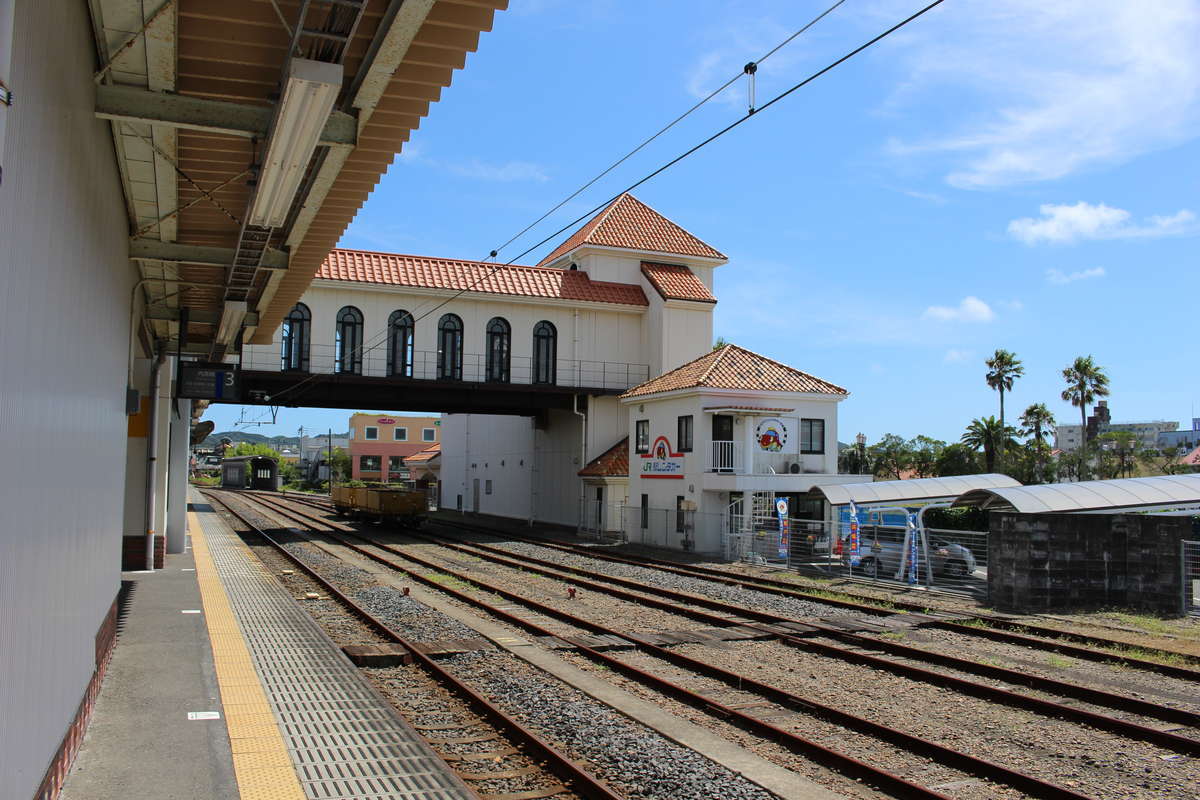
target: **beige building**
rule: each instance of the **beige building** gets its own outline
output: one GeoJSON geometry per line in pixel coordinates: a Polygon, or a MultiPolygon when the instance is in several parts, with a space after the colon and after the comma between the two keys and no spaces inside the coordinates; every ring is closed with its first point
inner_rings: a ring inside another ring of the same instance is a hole
{"type": "Polygon", "coordinates": [[[409,468],[405,463],[405,459],[440,442],[441,418],[430,416],[407,416],[368,412],[356,412],[349,419],[350,432],[349,451],[352,468],[352,478],[357,480],[385,482],[408,481],[411,477],[409,468]]]}

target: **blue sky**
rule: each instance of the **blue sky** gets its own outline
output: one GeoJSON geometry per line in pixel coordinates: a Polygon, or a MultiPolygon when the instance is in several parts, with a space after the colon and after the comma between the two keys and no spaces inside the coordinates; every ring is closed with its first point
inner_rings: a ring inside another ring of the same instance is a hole
{"type": "MultiPolygon", "coordinates": [[[[1114,418],[1187,420],[1200,394],[1195,365],[1200,106],[1200,2],[1157,0],[1152,6],[1116,1],[949,0],[912,25],[748,121],[736,130],[635,191],[635,195],[731,257],[717,273],[716,334],[851,389],[840,411],[840,439],[862,430],[872,441],[887,432],[955,440],[972,417],[997,412],[997,397],[983,382],[983,359],[999,346],[1017,352],[1027,370],[1007,402],[1010,419],[1031,402],[1045,402],[1062,421],[1078,420],[1078,412],[1059,399],[1062,367],[1088,353],[1109,371],[1114,418]]],[[[645,137],[803,25],[832,2],[630,0],[514,0],[397,159],[345,236],[342,246],[449,257],[482,258],[645,137]]],[[[760,66],[756,90],[758,105],[921,7],[920,2],[850,0],[760,66]]],[[[500,254],[505,261],[745,112],[744,79],[500,254]]],[[[277,426],[248,430],[292,434],[298,426],[344,429],[347,412],[281,409],[277,426]]],[[[206,414],[223,430],[238,418],[238,407],[215,408],[206,414]]],[[[561,236],[518,261],[535,263],[561,236]]]]}

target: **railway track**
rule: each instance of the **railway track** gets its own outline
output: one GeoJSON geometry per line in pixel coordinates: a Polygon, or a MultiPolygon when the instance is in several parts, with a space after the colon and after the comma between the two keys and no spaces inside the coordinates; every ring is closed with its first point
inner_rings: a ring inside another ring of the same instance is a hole
{"type": "MultiPolygon", "coordinates": [[[[560,633],[543,623],[484,602],[468,592],[451,590],[422,574],[420,570],[397,564],[394,557],[517,603],[545,618],[555,619],[601,636],[623,637],[636,643],[641,651],[660,661],[754,692],[785,709],[798,710],[878,738],[966,772],[1015,787],[1034,797],[1082,797],[1080,793],[996,764],[814,702],[780,688],[672,651],[636,634],[625,633],[567,613],[497,585],[398,548],[367,539],[348,526],[293,509],[279,509],[313,530],[325,529],[337,541],[362,556],[402,572],[414,579],[540,636],[554,636],[560,633]]],[[[766,738],[788,741],[789,733],[741,710],[714,701],[711,695],[701,695],[602,652],[581,645],[578,651],[593,661],[724,720],[732,720],[766,738]]],[[[692,618],[709,624],[755,626],[755,621],[731,615],[727,607],[720,616],[705,612],[692,612],[692,618]]],[[[815,758],[819,754],[808,747],[816,743],[789,741],[790,745],[815,758]]],[[[535,573],[541,568],[509,558],[509,566],[535,573]]],[[[546,570],[552,577],[582,585],[577,576],[546,570]]],[[[626,595],[629,601],[645,605],[649,598],[640,595],[626,595]]],[[[459,552],[483,559],[485,552],[463,548],[459,552]]],[[[888,790],[900,797],[912,788],[892,786],[888,790]]],[[[786,639],[788,631],[777,629],[763,632],[786,639]]],[[[663,609],[680,614],[679,607],[659,601],[663,609]]]]}
{"type": "Polygon", "coordinates": [[[388,695],[403,712],[405,704],[411,714],[419,697],[437,697],[429,691],[436,685],[443,688],[449,696],[440,713],[442,720],[414,725],[434,750],[451,764],[455,772],[485,800],[530,800],[576,796],[593,800],[626,800],[621,795],[473,688],[349,597],[250,519],[246,513],[233,507],[224,493],[206,491],[205,495],[232,516],[275,552],[317,585],[366,628],[385,641],[399,645],[409,652],[418,669],[415,673],[425,679],[414,693],[410,685],[402,692],[388,691],[388,695]],[[523,755],[518,747],[530,754],[561,782],[530,789],[526,785],[530,776],[544,769],[523,755]],[[485,729],[489,726],[503,732],[503,738],[517,745],[491,746],[502,737],[485,729]],[[493,787],[515,779],[523,779],[515,792],[510,786],[493,787]],[[462,745],[484,743],[484,749],[464,752],[462,745]],[[466,734],[451,736],[429,735],[434,730],[466,734]],[[503,762],[515,756],[520,763],[509,767],[503,762]]]}
{"type": "MultiPolygon", "coordinates": [[[[1186,680],[1200,682],[1200,669],[1157,662],[1122,653],[1129,645],[1115,640],[1075,633],[1009,620],[999,615],[971,612],[959,620],[945,620],[934,624],[938,627],[965,635],[1051,652],[1088,661],[1106,662],[1186,680]]],[[[724,570],[696,565],[687,565],[646,556],[634,558],[602,552],[596,548],[568,544],[540,537],[523,536],[485,526],[438,519],[437,524],[541,546],[604,561],[651,568],[687,577],[695,577],[786,597],[795,597],[873,615],[889,615],[897,609],[919,613],[928,611],[924,605],[889,600],[889,607],[831,597],[799,588],[793,583],[757,576],[739,576],[724,570]]],[[[1174,651],[1149,648],[1136,649],[1168,659],[1180,659],[1196,665],[1194,656],[1174,651]]],[[[319,501],[308,501],[316,508],[321,508],[319,501]]]]}

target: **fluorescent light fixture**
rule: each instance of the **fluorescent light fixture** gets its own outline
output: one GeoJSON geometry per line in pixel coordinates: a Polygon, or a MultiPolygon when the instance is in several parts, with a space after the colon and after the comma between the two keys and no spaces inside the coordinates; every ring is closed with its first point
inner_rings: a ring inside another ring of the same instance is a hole
{"type": "Polygon", "coordinates": [[[216,336],[216,343],[226,346],[231,345],[238,333],[246,316],[248,308],[246,301],[226,301],[223,310],[216,336]]]}
{"type": "Polygon", "coordinates": [[[260,227],[278,227],[283,224],[341,87],[343,78],[343,67],[339,64],[292,58],[287,80],[280,100],[275,123],[258,178],[257,186],[248,224],[260,227]]]}

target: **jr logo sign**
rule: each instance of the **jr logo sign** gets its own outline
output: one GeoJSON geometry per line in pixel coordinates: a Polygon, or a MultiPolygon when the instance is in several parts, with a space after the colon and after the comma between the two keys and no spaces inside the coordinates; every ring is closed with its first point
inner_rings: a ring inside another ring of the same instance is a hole
{"type": "Polygon", "coordinates": [[[664,436],[659,436],[654,441],[649,453],[642,454],[641,477],[648,478],[682,479],[684,471],[684,454],[673,452],[668,439],[664,436]]]}

